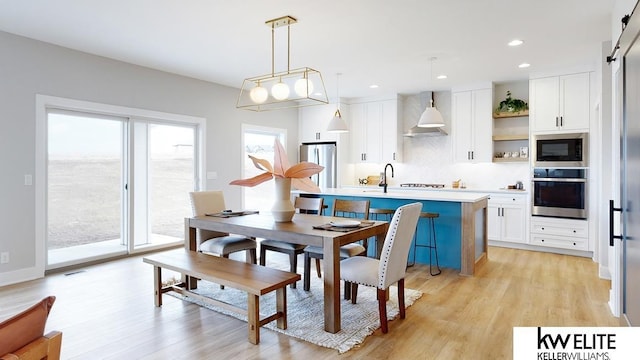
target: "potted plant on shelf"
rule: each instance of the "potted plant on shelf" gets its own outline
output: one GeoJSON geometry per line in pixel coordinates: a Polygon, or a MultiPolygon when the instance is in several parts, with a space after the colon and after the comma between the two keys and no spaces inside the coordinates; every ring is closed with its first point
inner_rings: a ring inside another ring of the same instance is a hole
{"type": "Polygon", "coordinates": [[[520,115],[524,115],[528,114],[528,103],[520,99],[515,99],[511,97],[511,92],[507,90],[507,95],[506,99],[500,102],[498,107],[494,110],[496,115],[505,115],[509,116],[520,115]]]}

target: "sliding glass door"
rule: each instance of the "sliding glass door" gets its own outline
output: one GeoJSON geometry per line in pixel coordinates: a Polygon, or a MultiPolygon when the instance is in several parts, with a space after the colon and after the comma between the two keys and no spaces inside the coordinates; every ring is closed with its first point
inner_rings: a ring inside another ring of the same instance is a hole
{"type": "Polygon", "coordinates": [[[195,147],[196,131],[195,126],[190,126],[134,120],[133,160],[132,172],[134,180],[134,210],[133,214],[134,234],[134,248],[172,243],[182,241],[184,236],[184,218],[191,216],[189,192],[194,191],[197,176],[195,147]]]}
{"type": "Polygon", "coordinates": [[[53,109],[47,111],[46,227],[47,268],[60,267],[112,256],[182,243],[184,238],[184,218],[191,215],[189,192],[197,189],[198,169],[198,124],[159,120],[146,118],[107,116],[96,113],[53,109]]]}
{"type": "Polygon", "coordinates": [[[78,259],[91,259],[105,255],[126,253],[126,234],[123,214],[124,208],[125,148],[126,118],[101,116],[87,113],[51,110],[48,114],[47,193],[47,243],[49,264],[56,264],[73,262],[78,259]]]}

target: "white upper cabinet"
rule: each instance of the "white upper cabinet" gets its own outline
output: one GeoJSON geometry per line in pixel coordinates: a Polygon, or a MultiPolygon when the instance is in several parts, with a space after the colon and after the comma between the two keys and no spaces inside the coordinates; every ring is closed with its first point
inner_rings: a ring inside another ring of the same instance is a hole
{"type": "Polygon", "coordinates": [[[387,100],[382,103],[382,132],[381,136],[382,140],[381,144],[382,148],[381,150],[382,162],[386,163],[402,161],[402,115],[400,111],[401,108],[398,103],[398,99],[394,100],[387,100]]]}
{"type": "Polygon", "coordinates": [[[590,111],[589,107],[590,91],[590,73],[580,73],[575,74],[535,79],[530,80],[530,118],[533,133],[544,133],[575,131],[589,132],[590,111]]]}
{"type": "MultiPolygon", "coordinates": [[[[334,141],[338,141],[338,134],[332,133],[326,131],[328,123],[332,119],[337,108],[337,104],[325,104],[327,105],[322,105],[303,107],[299,109],[299,142],[313,142],[334,141]]],[[[341,105],[341,112],[344,118],[345,112],[341,105]]]]}
{"type": "Polygon", "coordinates": [[[492,158],[492,93],[491,89],[475,90],[452,92],[452,120],[454,152],[454,160],[457,162],[491,162],[492,158]]]}
{"type": "Polygon", "coordinates": [[[399,138],[401,135],[401,130],[399,125],[398,103],[397,99],[389,100],[354,103],[350,105],[350,128],[351,162],[356,163],[376,163],[400,161],[400,151],[402,144],[399,138]]]}

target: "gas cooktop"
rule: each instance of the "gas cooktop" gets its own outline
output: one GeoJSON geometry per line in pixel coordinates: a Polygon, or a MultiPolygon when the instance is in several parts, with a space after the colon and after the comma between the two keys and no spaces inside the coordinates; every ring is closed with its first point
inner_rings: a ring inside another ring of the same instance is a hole
{"type": "Polygon", "coordinates": [[[435,184],[415,183],[403,183],[405,184],[400,184],[400,187],[422,188],[443,188],[446,186],[443,184],[435,184]]]}

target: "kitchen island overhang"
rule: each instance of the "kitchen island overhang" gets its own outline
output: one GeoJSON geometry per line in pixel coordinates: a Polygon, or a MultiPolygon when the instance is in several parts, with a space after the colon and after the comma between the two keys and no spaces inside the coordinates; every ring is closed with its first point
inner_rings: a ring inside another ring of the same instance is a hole
{"type": "MultiPolygon", "coordinates": [[[[370,200],[370,208],[379,208],[396,209],[400,206],[414,202],[421,202],[423,206],[423,212],[438,212],[440,216],[436,221],[436,228],[439,262],[442,267],[458,269],[461,275],[473,275],[478,267],[488,259],[487,210],[489,195],[484,193],[431,191],[427,190],[390,191],[386,193],[368,188],[327,188],[318,193],[294,192],[302,196],[315,197],[323,197],[328,209],[332,208],[334,199],[339,198],[355,200],[370,200]]],[[[416,263],[429,264],[429,249],[418,247],[416,254],[412,244],[409,256],[416,259],[416,263]]],[[[426,219],[420,219],[416,239],[421,244],[425,244],[429,240],[424,238],[426,231],[421,230],[427,226],[426,219]]],[[[376,244],[378,248],[382,244],[376,244]]]]}

